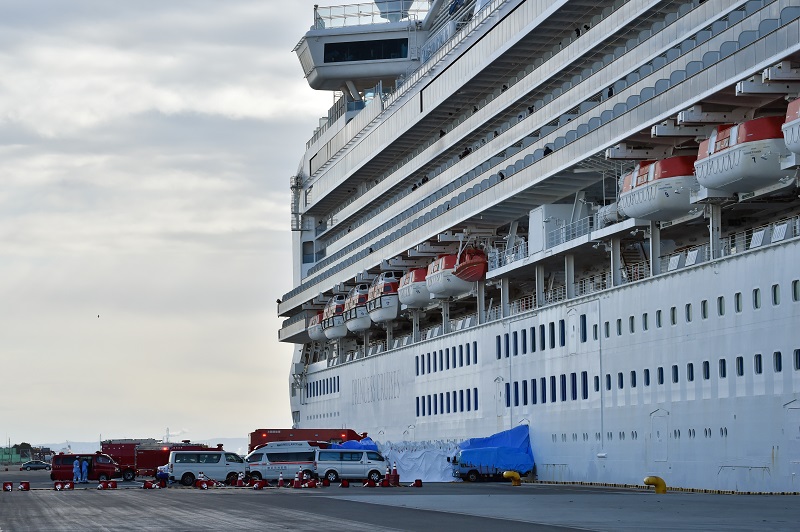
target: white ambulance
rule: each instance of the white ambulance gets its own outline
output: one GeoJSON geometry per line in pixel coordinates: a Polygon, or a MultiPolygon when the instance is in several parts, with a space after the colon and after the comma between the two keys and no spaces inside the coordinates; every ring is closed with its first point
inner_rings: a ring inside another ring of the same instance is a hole
{"type": "Polygon", "coordinates": [[[278,479],[281,472],[285,481],[292,481],[296,472],[301,471],[310,478],[313,474],[315,467],[315,452],[317,448],[311,445],[306,441],[279,441],[268,443],[254,450],[245,457],[246,470],[251,478],[273,480],[278,479]]]}

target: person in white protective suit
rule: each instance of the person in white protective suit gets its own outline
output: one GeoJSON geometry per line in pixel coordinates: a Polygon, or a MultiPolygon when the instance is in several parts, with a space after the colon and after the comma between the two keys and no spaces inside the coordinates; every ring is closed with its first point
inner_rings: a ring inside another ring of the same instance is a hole
{"type": "Polygon", "coordinates": [[[73,482],[79,482],[81,479],[81,472],[80,457],[76,457],[73,463],[73,482]]]}
{"type": "Polygon", "coordinates": [[[88,461],[85,457],[81,464],[81,482],[83,483],[87,483],[88,481],[88,461]]]}

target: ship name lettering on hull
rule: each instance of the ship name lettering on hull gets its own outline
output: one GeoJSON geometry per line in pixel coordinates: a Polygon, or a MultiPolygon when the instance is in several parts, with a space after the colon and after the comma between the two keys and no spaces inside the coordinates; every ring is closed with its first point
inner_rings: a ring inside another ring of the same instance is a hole
{"type": "Polygon", "coordinates": [[[397,370],[352,380],[353,399],[352,404],[354,405],[377,402],[387,400],[395,399],[400,397],[400,371],[397,370]]]}

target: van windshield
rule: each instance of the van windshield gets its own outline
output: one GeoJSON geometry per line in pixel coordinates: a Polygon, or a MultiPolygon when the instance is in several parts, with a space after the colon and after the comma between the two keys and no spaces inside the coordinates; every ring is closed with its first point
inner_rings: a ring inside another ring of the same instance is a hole
{"type": "Polygon", "coordinates": [[[262,460],[263,454],[264,453],[251,453],[245,460],[249,463],[255,462],[259,462],[262,460]]]}

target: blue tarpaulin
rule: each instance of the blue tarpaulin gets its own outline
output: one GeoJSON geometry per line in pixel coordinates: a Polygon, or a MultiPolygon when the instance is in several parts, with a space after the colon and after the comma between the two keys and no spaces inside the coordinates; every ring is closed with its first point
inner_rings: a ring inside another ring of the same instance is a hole
{"type": "Polygon", "coordinates": [[[529,426],[521,426],[483,438],[471,438],[458,445],[461,450],[460,463],[469,463],[475,466],[493,467],[499,469],[516,471],[522,473],[527,473],[533,468],[534,459],[530,443],[529,426]]]}
{"type": "Polygon", "coordinates": [[[328,448],[335,449],[344,449],[363,450],[367,450],[378,451],[378,447],[371,438],[367,437],[359,441],[357,440],[350,440],[346,441],[341,444],[331,444],[328,448]]]}

